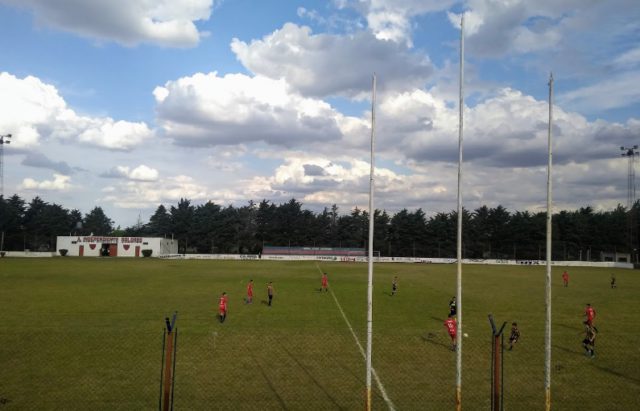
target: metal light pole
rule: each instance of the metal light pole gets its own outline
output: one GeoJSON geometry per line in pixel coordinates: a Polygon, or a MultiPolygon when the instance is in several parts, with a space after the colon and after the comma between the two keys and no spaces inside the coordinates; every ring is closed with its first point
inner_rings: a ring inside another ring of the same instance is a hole
{"type": "Polygon", "coordinates": [[[635,161],[636,157],[640,155],[640,152],[638,152],[638,145],[634,145],[633,147],[627,147],[621,146],[620,148],[623,152],[620,156],[628,158],[628,174],[627,197],[627,209],[631,210],[635,202],[635,161]]]}
{"type": "MultiPolygon", "coordinates": [[[[621,146],[620,148],[622,152],[621,157],[627,157],[628,161],[627,201],[627,225],[628,247],[628,252],[632,255],[634,247],[634,229],[633,229],[635,221],[633,209],[636,197],[635,180],[635,163],[636,159],[640,154],[638,151],[638,144],[631,147],[627,147],[621,146]]],[[[631,260],[633,260],[633,256],[630,256],[631,260]]]]}
{"type": "Polygon", "coordinates": [[[4,165],[4,144],[10,144],[10,140],[12,136],[11,134],[6,134],[4,135],[0,135],[0,196],[4,196],[4,171],[3,173],[4,165]]]}

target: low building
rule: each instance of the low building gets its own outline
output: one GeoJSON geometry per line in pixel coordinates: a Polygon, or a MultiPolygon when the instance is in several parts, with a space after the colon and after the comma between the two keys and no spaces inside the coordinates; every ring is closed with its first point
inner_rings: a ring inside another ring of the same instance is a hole
{"type": "Polygon", "coordinates": [[[151,250],[151,256],[155,257],[178,253],[178,241],[173,239],[169,239],[157,237],[117,237],[95,236],[57,236],[56,250],[60,253],[60,250],[67,250],[66,256],[88,256],[135,257],[139,257],[143,256],[143,250],[151,250]]]}
{"type": "Polygon", "coordinates": [[[615,252],[603,252],[605,251],[601,252],[601,261],[608,262],[614,262],[631,263],[631,254],[629,253],[615,252]]]}

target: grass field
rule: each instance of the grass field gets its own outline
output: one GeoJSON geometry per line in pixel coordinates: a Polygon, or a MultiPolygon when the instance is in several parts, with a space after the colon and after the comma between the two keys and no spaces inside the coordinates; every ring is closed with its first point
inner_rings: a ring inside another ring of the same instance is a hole
{"type": "MultiPolygon", "coordinates": [[[[345,318],[364,347],[366,342],[366,264],[298,262],[70,258],[32,259],[0,258],[0,409],[138,410],[158,408],[163,319],[177,309],[178,340],[174,408],[178,410],[280,410],[364,409],[365,362],[345,318]],[[223,290],[229,294],[229,316],[224,324],[217,323],[217,297],[223,290]],[[251,277],[257,286],[254,304],[244,305],[246,283],[251,277]],[[273,281],[276,293],[272,308],[265,305],[267,281],[273,281]],[[328,273],[331,293],[319,293],[321,270],[328,273]]],[[[637,410],[640,394],[640,278],[636,271],[572,267],[570,287],[562,288],[560,275],[564,267],[553,267],[553,351],[552,398],[554,410],[637,410]],[[597,309],[598,338],[595,359],[585,357],[581,346],[583,309],[587,301],[597,309]],[[609,289],[609,277],[615,271],[619,288],[609,289]]],[[[382,385],[374,384],[374,409],[433,410],[454,409],[455,381],[455,353],[448,350],[449,340],[443,325],[455,287],[455,265],[379,264],[375,266],[373,364],[382,385]],[[392,276],[399,276],[399,294],[390,297],[392,276]],[[380,394],[383,387],[390,403],[380,394]]],[[[523,336],[514,351],[505,353],[504,378],[505,410],[544,409],[544,266],[467,266],[463,268],[464,331],[470,335],[463,342],[463,410],[489,410],[491,334],[487,314],[493,313],[498,323],[517,321],[523,336]]]]}

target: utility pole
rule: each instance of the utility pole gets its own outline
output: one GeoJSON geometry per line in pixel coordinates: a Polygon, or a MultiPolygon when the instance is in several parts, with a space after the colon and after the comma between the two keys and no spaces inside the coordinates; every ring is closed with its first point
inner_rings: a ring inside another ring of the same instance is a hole
{"type": "Polygon", "coordinates": [[[10,140],[12,136],[11,134],[7,134],[3,135],[0,135],[0,196],[4,196],[4,144],[10,144],[10,140]]]}

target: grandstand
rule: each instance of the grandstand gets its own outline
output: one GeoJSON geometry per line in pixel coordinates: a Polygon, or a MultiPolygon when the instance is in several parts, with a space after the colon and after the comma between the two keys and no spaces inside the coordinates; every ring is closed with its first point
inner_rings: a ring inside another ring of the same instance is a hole
{"type": "Polygon", "coordinates": [[[297,247],[263,246],[262,255],[307,255],[330,256],[349,256],[353,257],[366,256],[365,248],[349,248],[327,247],[297,247]]]}

